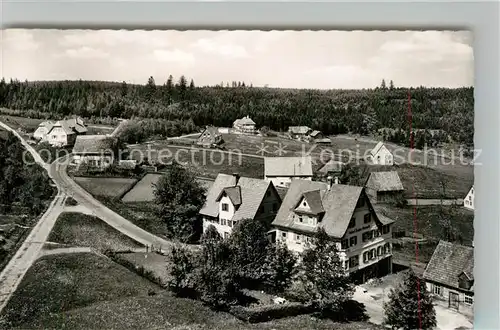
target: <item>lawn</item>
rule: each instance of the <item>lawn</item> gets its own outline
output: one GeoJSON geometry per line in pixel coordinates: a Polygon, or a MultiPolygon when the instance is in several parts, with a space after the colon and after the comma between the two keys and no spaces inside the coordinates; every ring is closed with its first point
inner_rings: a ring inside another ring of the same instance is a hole
{"type": "Polygon", "coordinates": [[[41,257],[29,270],[1,315],[8,323],[3,327],[22,329],[177,329],[195,330],[206,329],[242,330],[275,329],[337,329],[341,330],[382,329],[382,327],[363,322],[341,324],[326,320],[318,320],[306,315],[256,324],[247,324],[226,313],[213,311],[196,301],[174,297],[156,285],[104,257],[86,253],[77,254],[55,255],[41,257]]]}
{"type": "Polygon", "coordinates": [[[110,249],[115,251],[118,250],[122,251],[142,247],[142,245],[127,237],[98,218],[80,213],[62,213],[59,217],[48,238],[49,242],[72,245],[70,246],[89,247],[101,251],[110,249]]]}
{"type": "Polygon", "coordinates": [[[43,119],[35,119],[15,116],[5,115],[0,115],[0,120],[12,128],[16,129],[16,130],[20,128],[27,132],[28,133],[33,133],[38,127],[40,123],[44,121],[43,119]]]}
{"type": "Polygon", "coordinates": [[[112,198],[120,198],[126,193],[134,186],[137,181],[136,179],[126,178],[111,178],[89,177],[73,177],[74,181],[80,185],[81,187],[94,196],[100,196],[112,198]]]}
{"type": "MultiPolygon", "coordinates": [[[[154,191],[153,184],[157,183],[162,174],[155,174],[151,173],[146,175],[130,190],[123,196],[122,201],[125,202],[150,202],[154,200],[154,191]]],[[[213,181],[199,179],[198,182],[208,191],[213,181]]]]}

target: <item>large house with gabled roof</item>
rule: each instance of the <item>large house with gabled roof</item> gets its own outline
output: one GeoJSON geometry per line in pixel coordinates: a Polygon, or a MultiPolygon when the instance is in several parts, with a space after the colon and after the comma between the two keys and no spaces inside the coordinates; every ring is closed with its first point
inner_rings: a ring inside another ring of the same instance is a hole
{"type": "Polygon", "coordinates": [[[118,158],[118,142],[116,138],[104,135],[80,135],[82,136],[77,136],[75,144],[72,151],[73,159],[73,163],[79,166],[84,165],[91,167],[102,168],[107,168],[116,162],[118,158]]]}
{"type": "Polygon", "coordinates": [[[469,246],[460,245],[440,240],[424,272],[423,277],[426,282],[426,288],[438,299],[447,304],[449,308],[458,309],[464,309],[472,310],[474,301],[474,248],[469,246]]]}
{"type": "Polygon", "coordinates": [[[236,133],[255,134],[256,132],[256,124],[248,115],[240,119],[236,119],[233,123],[233,132],[236,133]]]}
{"type": "Polygon", "coordinates": [[[264,222],[270,224],[273,220],[281,204],[281,198],[272,183],[261,179],[242,177],[236,174],[232,175],[223,174],[219,174],[207,193],[206,201],[199,213],[203,219],[203,230],[205,231],[210,225],[214,226],[222,237],[226,238],[230,236],[232,229],[240,220],[247,219],[251,219],[264,222]]]}
{"type": "Polygon", "coordinates": [[[308,245],[320,226],[330,237],[337,242],[341,259],[347,273],[351,274],[356,281],[363,282],[370,278],[383,276],[392,272],[392,250],[391,237],[393,220],[376,213],[363,187],[296,179],[292,181],[275,219],[272,223],[273,228],[272,235],[273,239],[283,241],[290,250],[300,254],[308,245]]]}
{"type": "Polygon", "coordinates": [[[49,121],[42,122],[33,134],[34,138],[42,142],[46,142],[55,147],[62,147],[74,145],[77,136],[87,134],[87,128],[80,116],[75,118],[53,122],[49,121]]]}

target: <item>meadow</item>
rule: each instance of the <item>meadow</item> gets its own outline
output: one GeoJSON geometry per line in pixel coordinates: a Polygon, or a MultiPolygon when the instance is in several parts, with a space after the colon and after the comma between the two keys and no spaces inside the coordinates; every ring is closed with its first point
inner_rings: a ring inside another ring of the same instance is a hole
{"type": "Polygon", "coordinates": [[[100,178],[94,177],[74,177],[75,182],[79,184],[81,187],[94,196],[99,196],[113,198],[120,198],[130,190],[137,183],[137,179],[125,178],[100,178]]]}

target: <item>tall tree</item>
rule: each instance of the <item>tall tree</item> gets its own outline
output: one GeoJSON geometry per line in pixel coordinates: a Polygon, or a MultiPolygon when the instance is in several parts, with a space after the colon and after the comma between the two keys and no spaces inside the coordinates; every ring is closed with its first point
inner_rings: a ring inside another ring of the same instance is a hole
{"type": "Polygon", "coordinates": [[[386,89],[387,88],[386,84],[385,79],[382,79],[382,81],[380,87],[382,89],[386,89]]]}
{"type": "Polygon", "coordinates": [[[153,76],[150,76],[146,85],[146,94],[149,99],[153,99],[156,93],[156,87],[155,78],[154,80],[153,76]]]}
{"type": "Polygon", "coordinates": [[[310,303],[320,316],[331,316],[341,311],[345,303],[351,300],[354,292],[354,286],[350,278],[347,274],[340,259],[336,242],[329,237],[323,228],[319,228],[313,239],[310,247],[306,248],[302,255],[302,260],[300,268],[300,277],[306,300],[310,303]]]}
{"type": "Polygon", "coordinates": [[[425,288],[425,282],[417,277],[414,272],[411,270],[406,273],[402,283],[389,293],[389,301],[384,304],[385,318],[385,323],[399,329],[409,330],[418,329],[427,330],[434,329],[437,324],[435,311],[431,296],[425,288]]]}
{"type": "Polygon", "coordinates": [[[390,90],[393,90],[394,89],[394,85],[393,80],[390,80],[389,87],[390,90]]]}
{"type": "Polygon", "coordinates": [[[264,274],[263,279],[264,282],[275,294],[282,293],[291,285],[293,279],[297,272],[296,266],[298,261],[296,255],[291,251],[288,248],[283,242],[279,241],[275,246],[273,245],[268,248],[267,257],[263,269],[264,274]]]}

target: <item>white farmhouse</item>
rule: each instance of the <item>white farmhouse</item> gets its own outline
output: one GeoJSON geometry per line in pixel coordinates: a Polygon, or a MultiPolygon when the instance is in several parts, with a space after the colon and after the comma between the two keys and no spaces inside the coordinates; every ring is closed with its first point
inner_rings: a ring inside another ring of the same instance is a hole
{"type": "Polygon", "coordinates": [[[471,210],[474,210],[474,186],[472,186],[472,187],[467,195],[464,200],[464,207],[471,210]]]}
{"type": "Polygon", "coordinates": [[[340,256],[346,271],[358,282],[364,282],[371,278],[383,276],[392,273],[392,257],[391,232],[393,221],[385,216],[376,214],[363,187],[352,186],[305,180],[293,180],[275,219],[272,224],[274,231],[272,235],[275,240],[283,241],[291,251],[302,253],[319,227],[323,228],[330,237],[337,242],[340,256]]]}
{"type": "Polygon", "coordinates": [[[34,137],[42,142],[46,142],[55,147],[62,147],[74,145],[77,136],[82,135],[87,133],[87,128],[80,117],[71,119],[58,121],[54,123],[49,121],[41,123],[34,133],[34,137]]]}
{"type": "Polygon", "coordinates": [[[233,124],[233,131],[236,133],[255,134],[256,132],[256,124],[248,115],[240,119],[235,120],[233,124]]]}
{"type": "Polygon", "coordinates": [[[118,150],[117,139],[106,135],[80,135],[82,136],[77,136],[75,144],[72,151],[73,157],[73,162],[77,165],[85,165],[91,167],[101,168],[106,168],[112,165],[117,158],[118,150]]]}
{"type": "Polygon", "coordinates": [[[373,164],[380,165],[393,165],[393,156],[392,154],[382,142],[379,142],[370,152],[370,159],[373,164]]]}
{"type": "Polygon", "coordinates": [[[299,156],[297,157],[265,157],[264,162],[265,180],[272,182],[275,187],[280,187],[287,188],[294,179],[299,179],[312,180],[313,175],[312,164],[312,160],[311,156],[299,156]]]}
{"type": "Polygon", "coordinates": [[[273,220],[281,204],[281,199],[272,183],[261,179],[242,177],[236,174],[235,175],[219,174],[210,188],[208,192],[206,201],[203,207],[199,212],[203,219],[203,230],[205,231],[210,225],[214,226],[223,238],[227,238],[231,233],[233,228],[239,220],[248,219],[260,220],[270,224],[273,220]]]}

